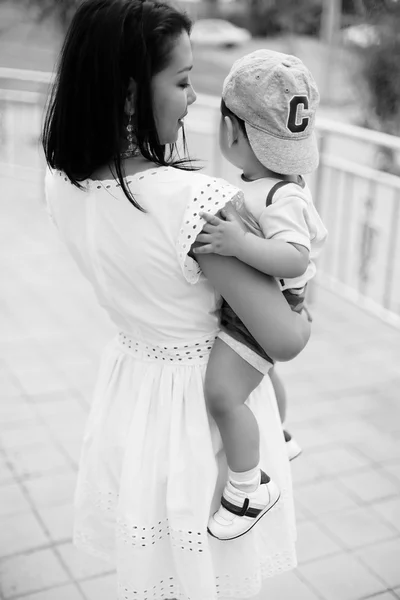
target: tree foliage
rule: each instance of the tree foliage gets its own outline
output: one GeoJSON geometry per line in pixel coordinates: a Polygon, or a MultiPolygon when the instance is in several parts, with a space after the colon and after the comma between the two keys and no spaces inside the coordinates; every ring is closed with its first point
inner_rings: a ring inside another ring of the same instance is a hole
{"type": "MultiPolygon", "coordinates": [[[[77,7],[82,0],[14,0],[15,4],[30,12],[39,21],[44,21],[51,18],[64,32],[66,30],[77,7]]],[[[4,0],[0,0],[0,3],[4,0]]]]}
{"type": "Polygon", "coordinates": [[[321,20],[323,0],[242,0],[244,2],[228,4],[223,8],[223,15],[235,24],[245,27],[250,30],[253,36],[268,36],[278,34],[295,33],[313,35],[318,34],[321,20]]]}
{"type": "MultiPolygon", "coordinates": [[[[362,56],[361,76],[364,84],[361,88],[360,100],[364,108],[364,125],[373,129],[394,135],[400,136],[400,2],[396,0],[364,0],[365,14],[368,24],[372,26],[377,35],[376,41],[367,48],[363,49],[362,56]]],[[[378,151],[376,166],[383,170],[400,176],[400,163],[398,153],[391,149],[384,147],[378,151]]]]}
{"type": "Polygon", "coordinates": [[[362,74],[366,84],[368,93],[366,98],[369,115],[369,125],[380,130],[398,135],[400,134],[400,3],[392,0],[370,0],[366,2],[368,10],[367,15],[369,24],[373,26],[378,36],[377,42],[365,50],[362,70],[362,74]]]}

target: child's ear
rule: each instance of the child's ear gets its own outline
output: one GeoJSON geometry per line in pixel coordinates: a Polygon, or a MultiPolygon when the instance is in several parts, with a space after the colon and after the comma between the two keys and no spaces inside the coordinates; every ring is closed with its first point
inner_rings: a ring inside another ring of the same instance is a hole
{"type": "Polygon", "coordinates": [[[239,132],[239,126],[237,120],[229,116],[225,116],[224,118],[224,122],[227,129],[227,135],[228,147],[232,147],[235,142],[237,141],[239,132]]]}

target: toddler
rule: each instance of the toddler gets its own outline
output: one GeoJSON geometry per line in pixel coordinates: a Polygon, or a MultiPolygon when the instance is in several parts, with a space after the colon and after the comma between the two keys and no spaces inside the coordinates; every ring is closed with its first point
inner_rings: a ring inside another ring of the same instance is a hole
{"type": "MultiPolygon", "coordinates": [[[[203,213],[206,224],[197,240],[203,244],[195,249],[195,253],[216,253],[235,257],[262,272],[274,276],[293,310],[303,312],[307,282],[316,274],[314,260],[324,243],[327,232],[313,204],[310,191],[302,176],[317,169],[319,159],[314,124],[319,95],[312,75],[298,58],[269,50],[258,50],[236,61],[224,83],[221,104],[220,147],[226,159],[241,170],[241,185],[245,195],[239,194],[233,204],[249,231],[244,229],[227,207],[221,213],[222,218],[203,213]]],[[[274,362],[254,339],[225,300],[221,309],[221,331],[212,349],[206,373],[205,392],[207,405],[219,428],[228,462],[228,478],[218,511],[209,519],[208,532],[220,540],[233,539],[245,535],[280,498],[279,487],[259,465],[259,425],[245,401],[272,367],[274,362]]]]}

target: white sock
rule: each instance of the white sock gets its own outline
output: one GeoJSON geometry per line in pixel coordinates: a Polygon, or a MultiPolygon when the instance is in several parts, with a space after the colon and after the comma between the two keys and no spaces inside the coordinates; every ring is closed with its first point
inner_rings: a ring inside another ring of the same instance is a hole
{"type": "Polygon", "coordinates": [[[259,487],[260,483],[261,476],[259,464],[255,467],[247,471],[241,472],[235,472],[228,468],[228,477],[233,486],[242,491],[248,493],[253,492],[259,487]]]}

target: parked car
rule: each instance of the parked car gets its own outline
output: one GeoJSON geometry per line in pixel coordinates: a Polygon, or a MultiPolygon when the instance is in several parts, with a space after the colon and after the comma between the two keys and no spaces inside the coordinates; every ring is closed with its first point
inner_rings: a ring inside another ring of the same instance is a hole
{"type": "Polygon", "coordinates": [[[240,46],[251,40],[251,35],[246,29],[238,27],[228,21],[221,19],[200,19],[194,23],[191,35],[192,42],[197,45],[214,46],[226,47],[227,48],[240,46]]]}

